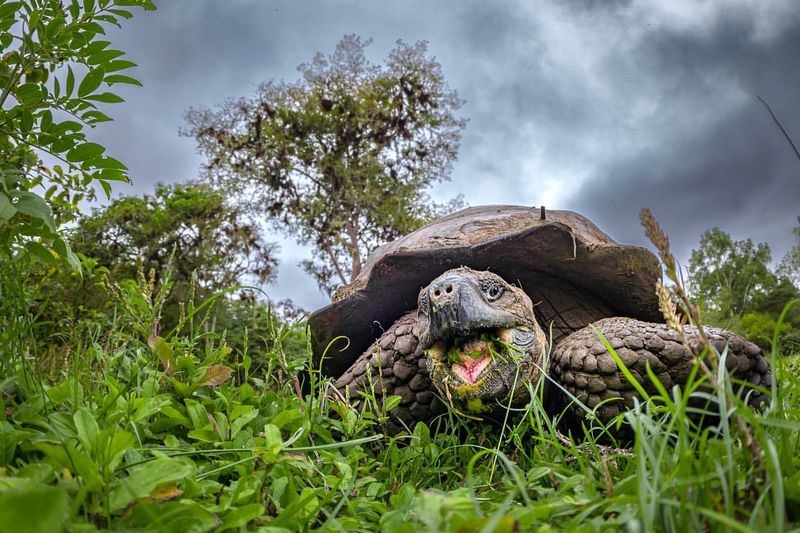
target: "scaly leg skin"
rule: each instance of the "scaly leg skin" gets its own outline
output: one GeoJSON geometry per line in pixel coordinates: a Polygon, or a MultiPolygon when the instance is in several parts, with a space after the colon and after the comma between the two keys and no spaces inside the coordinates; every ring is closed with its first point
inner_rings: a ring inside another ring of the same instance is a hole
{"type": "MultiPolygon", "coordinates": [[[[591,327],[586,327],[566,337],[554,348],[548,374],[585,405],[592,409],[602,402],[614,398],[623,400],[606,402],[595,411],[601,422],[606,423],[633,405],[633,397],[639,397],[634,387],[624,376],[591,327]]],[[[601,319],[594,324],[604,335],[634,377],[648,393],[655,393],[656,389],[645,371],[647,363],[668,391],[672,386],[685,384],[694,362],[692,355],[681,342],[680,335],[665,324],[648,323],[628,318],[601,319]]],[[[760,348],[746,339],[730,331],[710,327],[704,328],[709,341],[721,354],[727,343],[728,349],[726,365],[732,378],[768,389],[772,381],[771,369],[760,348]]],[[[746,386],[739,394],[746,394],[750,405],[756,408],[769,404],[769,396],[746,386]]],[[[690,343],[698,343],[696,330],[686,325],[684,331],[690,343]]],[[[572,406],[572,413],[585,420],[587,414],[578,406],[572,406]]]]}
{"type": "Polygon", "coordinates": [[[363,353],[343,375],[338,378],[334,385],[355,407],[360,407],[364,399],[360,393],[374,394],[379,402],[390,395],[399,395],[402,399],[400,405],[390,412],[387,429],[390,434],[396,434],[407,428],[412,430],[417,421],[431,422],[435,416],[444,412],[447,408],[435,397],[428,373],[426,358],[414,330],[417,319],[416,309],[399,319],[363,353]]]}

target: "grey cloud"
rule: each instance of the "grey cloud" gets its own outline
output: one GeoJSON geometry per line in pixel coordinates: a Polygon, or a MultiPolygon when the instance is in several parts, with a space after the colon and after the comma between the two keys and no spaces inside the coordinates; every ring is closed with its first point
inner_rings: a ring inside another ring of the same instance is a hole
{"type": "MultiPolygon", "coordinates": [[[[343,34],[354,32],[374,39],[369,58],[379,62],[397,40],[429,40],[429,51],[439,58],[449,84],[467,100],[462,113],[470,119],[451,181],[433,187],[433,199],[442,201],[462,192],[469,203],[515,203],[572,209],[585,213],[620,242],[644,243],[637,215],[641,206],[651,207],[669,232],[678,254],[685,257],[704,229],[717,225],[739,237],[769,241],[778,254],[788,246],[800,202],[800,167],[754,94],[767,98],[800,142],[800,20],[791,0],[762,3],[742,0],[695,2],[602,1],[410,2],[293,2],[164,0],[155,13],[140,13],[111,39],[140,65],[135,74],[146,86],[124,91],[128,102],[110,111],[118,120],[97,130],[97,138],[130,167],[136,182],[124,194],[148,192],[156,181],[179,181],[196,177],[202,162],[191,139],[177,137],[184,110],[191,106],[212,106],[228,98],[251,95],[256,84],[270,78],[297,79],[295,67],[318,51],[329,52],[343,34]]],[[[284,241],[278,286],[267,289],[276,299],[293,295],[299,304],[312,308],[325,302],[312,282],[296,265],[304,251],[284,241]]]]}

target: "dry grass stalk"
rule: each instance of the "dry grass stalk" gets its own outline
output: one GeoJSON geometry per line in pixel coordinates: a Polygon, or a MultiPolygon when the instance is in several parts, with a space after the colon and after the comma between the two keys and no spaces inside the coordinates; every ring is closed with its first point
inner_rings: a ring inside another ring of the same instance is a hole
{"type": "MultiPolygon", "coordinates": [[[[669,241],[650,210],[645,208],[641,212],[640,219],[647,237],[657,249],[667,277],[673,283],[668,287],[659,282],[657,288],[660,308],[667,324],[678,332],[685,347],[692,355],[695,361],[699,361],[700,368],[714,388],[718,387],[717,376],[719,354],[714,346],[709,342],[702,324],[702,319],[699,307],[693,303],[684,288],[677,268],[677,264],[670,250],[669,241]],[[689,342],[684,328],[686,324],[693,327],[697,334],[698,342],[689,342]],[[682,312],[682,317],[678,317],[677,306],[682,312]]],[[[753,436],[744,419],[734,412],[736,425],[752,458],[754,464],[761,475],[765,474],[762,465],[763,452],[753,436]]],[[[727,389],[724,396],[729,411],[733,411],[734,403],[727,389]]]]}

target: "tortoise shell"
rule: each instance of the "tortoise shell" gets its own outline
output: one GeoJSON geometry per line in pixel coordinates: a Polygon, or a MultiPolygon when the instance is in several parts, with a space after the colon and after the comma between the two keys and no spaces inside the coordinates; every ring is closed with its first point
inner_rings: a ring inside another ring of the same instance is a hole
{"type": "Polygon", "coordinates": [[[532,299],[537,319],[546,332],[551,330],[554,343],[594,321],[613,316],[625,316],[648,321],[663,322],[654,289],[662,273],[657,257],[645,248],[618,244],[586,218],[574,212],[519,206],[496,205],[472,207],[445,216],[416,231],[378,248],[370,256],[355,280],[335,293],[331,304],[313,313],[309,319],[314,365],[326,375],[339,377],[371,343],[404,314],[416,308],[419,290],[447,270],[461,266],[494,272],[509,282],[518,284],[532,299]]]}

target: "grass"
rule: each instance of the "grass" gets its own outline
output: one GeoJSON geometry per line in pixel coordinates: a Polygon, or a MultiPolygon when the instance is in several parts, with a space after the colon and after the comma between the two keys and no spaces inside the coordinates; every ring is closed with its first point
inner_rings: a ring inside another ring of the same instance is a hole
{"type": "Polygon", "coordinates": [[[763,414],[720,400],[732,385],[723,369],[710,391],[698,371],[686,389],[663,389],[639,403],[618,422],[632,426],[633,443],[615,442],[594,427],[572,436],[561,435],[541,406],[542,382],[532,385],[530,404],[509,414],[505,427],[460,418],[452,413],[393,438],[380,434],[386,409],[357,412],[327,395],[327,380],[316,380],[311,394],[299,397],[294,378],[311,360],[308,348],[288,350],[303,332],[278,324],[271,332],[266,354],[229,349],[227,336],[207,327],[206,314],[212,307],[188,308],[184,326],[159,338],[151,327],[165,295],[142,279],[139,291],[119,291],[122,303],[108,325],[77,324],[47,348],[47,361],[38,354],[31,330],[33,316],[5,322],[0,399],[0,531],[105,530],[186,531],[232,530],[295,531],[613,531],[782,531],[800,526],[800,360],[773,355],[779,384],[772,407],[763,414]],[[711,406],[721,418],[716,426],[698,427],[692,393],[719,400],[711,406]],[[740,417],[763,455],[754,458],[734,417],[740,417]]]}

